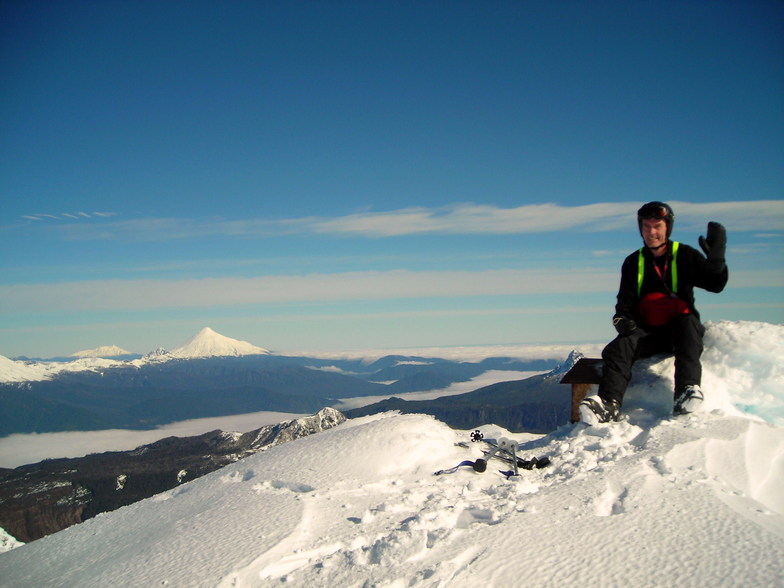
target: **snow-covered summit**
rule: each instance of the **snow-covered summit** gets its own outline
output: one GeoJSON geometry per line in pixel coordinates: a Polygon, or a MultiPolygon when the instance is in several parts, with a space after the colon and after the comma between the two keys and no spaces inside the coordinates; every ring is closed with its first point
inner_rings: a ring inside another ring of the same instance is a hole
{"type": "Polygon", "coordinates": [[[132,355],[132,352],[125,350],[118,346],[114,345],[108,346],[101,346],[95,349],[85,350],[77,352],[71,355],[71,357],[80,358],[109,358],[121,356],[132,355]]]}
{"type": "Polygon", "coordinates": [[[292,587],[333,586],[499,587],[600,586],[781,586],[784,539],[784,427],[741,414],[738,406],[779,424],[784,375],[779,353],[784,346],[783,325],[724,322],[709,324],[704,359],[705,412],[672,418],[672,358],[650,360],[643,376],[628,389],[622,421],[590,427],[568,424],[547,435],[513,434],[494,425],[477,423],[486,438],[506,436],[520,443],[520,458],[550,457],[550,467],[523,471],[516,482],[498,472],[509,467],[492,459],[482,474],[465,465],[453,474],[434,476],[433,472],[481,456],[480,443],[454,444],[469,439],[469,431],[455,431],[427,415],[389,413],[351,420],[322,433],[277,446],[181,486],[0,555],[1,576],[8,586],[66,585],[292,587]]]}
{"type": "MultiPolygon", "coordinates": [[[[479,443],[459,448],[454,442],[468,440],[468,432],[456,432],[429,416],[386,414],[352,420],[333,429],[269,449],[181,486],[0,555],[0,566],[8,586],[64,585],[292,587],[335,586],[499,587],[725,585],[780,586],[784,527],[784,506],[781,497],[783,429],[742,418],[707,414],[642,426],[626,421],[591,428],[568,426],[542,438],[518,434],[522,458],[549,456],[550,467],[521,472],[519,480],[508,480],[497,471],[509,466],[492,460],[483,474],[465,466],[453,474],[434,476],[433,471],[481,456],[479,443]],[[84,566],[84,561],[98,561],[102,565],[84,566]]],[[[496,427],[484,426],[485,437],[510,434],[496,427]]]]}
{"type": "Polygon", "coordinates": [[[575,349],[573,349],[569,354],[566,360],[552,371],[550,375],[553,378],[562,376],[571,370],[572,367],[581,359],[585,357],[583,353],[575,349]]]}
{"type": "Polygon", "coordinates": [[[236,340],[222,335],[206,326],[196,335],[183,345],[171,351],[172,356],[180,358],[197,358],[221,356],[268,355],[269,351],[245,341],[236,340]]]}

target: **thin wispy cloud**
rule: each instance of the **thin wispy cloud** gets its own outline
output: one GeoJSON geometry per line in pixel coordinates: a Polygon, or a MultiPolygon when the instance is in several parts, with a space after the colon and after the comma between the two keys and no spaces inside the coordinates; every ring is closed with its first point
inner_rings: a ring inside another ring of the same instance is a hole
{"type": "MultiPolygon", "coordinates": [[[[378,212],[365,212],[333,217],[306,217],[282,219],[164,218],[146,218],[115,220],[89,224],[71,223],[60,227],[69,239],[81,240],[114,239],[137,241],[161,241],[211,237],[234,238],[254,238],[293,235],[316,235],[385,238],[420,235],[500,235],[553,233],[561,231],[598,232],[628,229],[640,202],[598,203],[579,206],[564,206],[549,203],[507,208],[488,205],[462,204],[439,208],[418,207],[378,212]]],[[[678,227],[702,230],[709,219],[727,224],[734,231],[780,231],[784,225],[784,200],[695,203],[672,201],[678,227]]],[[[76,215],[40,215],[25,216],[28,220],[74,220],[76,215]]],[[[78,213],[87,217],[110,218],[114,213],[78,213]]]]}
{"type": "MultiPolygon", "coordinates": [[[[401,299],[564,294],[611,293],[616,290],[618,277],[616,271],[600,271],[593,268],[580,268],[566,272],[559,270],[528,270],[510,269],[475,271],[366,271],[301,275],[279,275],[243,278],[238,277],[160,280],[102,280],[47,284],[22,284],[0,285],[0,297],[4,309],[19,312],[146,310],[227,306],[339,302],[366,300],[397,300],[401,299]]],[[[732,273],[737,288],[784,288],[784,277],[777,271],[739,271],[732,273]]]]}
{"type": "Polygon", "coordinates": [[[56,214],[45,213],[22,215],[20,218],[31,221],[43,221],[50,220],[59,221],[80,220],[96,218],[102,219],[117,216],[118,213],[112,212],[100,212],[96,211],[88,213],[83,211],[77,212],[67,212],[56,214]]]}
{"type": "Polygon", "coordinates": [[[282,275],[242,278],[238,277],[164,280],[103,280],[50,284],[28,284],[0,285],[0,298],[6,308],[19,312],[51,311],[56,309],[81,310],[146,310],[172,308],[323,302],[474,296],[489,296],[573,292],[575,281],[580,284],[581,291],[603,292],[614,288],[617,280],[614,272],[604,273],[585,269],[567,273],[554,270],[418,271],[403,270],[346,272],[329,274],[282,275]]]}
{"type": "Polygon", "coordinates": [[[468,204],[439,209],[414,208],[388,212],[355,214],[332,219],[318,219],[307,224],[313,232],[332,234],[351,234],[372,237],[386,237],[415,234],[515,234],[551,232],[575,228],[598,231],[616,229],[628,224],[629,210],[634,210],[634,203],[599,203],[575,207],[566,207],[553,204],[541,204],[527,205],[514,208],[501,208],[493,206],[468,204]]]}
{"type": "MultiPolygon", "coordinates": [[[[331,219],[313,219],[301,222],[303,226],[314,232],[330,234],[351,234],[369,237],[386,237],[426,233],[433,234],[523,234],[556,232],[566,230],[585,232],[613,231],[627,227],[639,207],[639,202],[599,203],[571,207],[554,204],[536,204],[510,208],[481,205],[458,205],[444,209],[414,208],[388,212],[355,214],[331,219]]],[[[781,230],[784,226],[784,201],[767,201],[692,203],[674,201],[670,203],[676,212],[676,222],[686,227],[703,227],[708,219],[730,224],[734,231],[781,230]]]]}

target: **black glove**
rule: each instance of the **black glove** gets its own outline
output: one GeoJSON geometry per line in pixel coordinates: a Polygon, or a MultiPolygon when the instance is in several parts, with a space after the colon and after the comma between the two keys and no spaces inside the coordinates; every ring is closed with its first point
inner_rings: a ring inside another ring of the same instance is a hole
{"type": "Polygon", "coordinates": [[[709,222],[707,228],[707,237],[699,236],[699,243],[706,255],[709,261],[719,261],[723,262],[725,260],[726,240],[727,242],[725,227],[719,223],[715,222],[709,222]]]}
{"type": "Polygon", "coordinates": [[[619,316],[613,319],[613,325],[618,333],[622,336],[627,336],[633,333],[637,328],[637,324],[633,319],[626,317],[619,316]]]}

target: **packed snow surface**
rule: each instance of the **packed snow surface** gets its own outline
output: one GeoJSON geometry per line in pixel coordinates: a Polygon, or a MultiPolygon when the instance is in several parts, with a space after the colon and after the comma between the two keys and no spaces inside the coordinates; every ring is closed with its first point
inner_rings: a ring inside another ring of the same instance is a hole
{"type": "Polygon", "coordinates": [[[489,423],[479,427],[487,437],[508,436],[519,442],[522,458],[549,456],[552,465],[509,478],[501,473],[509,465],[494,459],[482,474],[466,466],[449,475],[433,473],[481,456],[481,443],[469,443],[470,431],[455,431],[429,416],[388,413],[352,420],[331,430],[270,449],[159,495],[1,554],[0,577],[7,586],[348,586],[405,587],[409,586],[504,587],[533,586],[784,586],[784,429],[738,410],[737,394],[746,408],[775,412],[781,396],[781,327],[756,323],[721,323],[710,327],[704,363],[706,390],[711,390],[703,413],[671,417],[672,360],[659,358],[644,363],[627,395],[622,421],[591,427],[567,424],[547,435],[511,434],[489,423]],[[754,348],[751,339],[769,342],[754,348]]]}
{"type": "MultiPolygon", "coordinates": [[[[0,555],[0,574],[8,586],[295,586],[557,586],[582,584],[653,586],[781,585],[784,547],[784,430],[742,417],[708,414],[636,424],[634,419],[599,427],[567,426],[545,437],[519,436],[522,457],[550,455],[551,467],[523,472],[519,479],[506,479],[498,470],[506,465],[496,461],[481,475],[466,467],[451,475],[434,476],[433,471],[481,455],[479,446],[459,447],[454,444],[469,437],[427,416],[385,414],[351,421],[332,430],[271,449],[170,491],[0,555]]],[[[485,436],[509,434],[493,426],[483,426],[485,436]]]]}

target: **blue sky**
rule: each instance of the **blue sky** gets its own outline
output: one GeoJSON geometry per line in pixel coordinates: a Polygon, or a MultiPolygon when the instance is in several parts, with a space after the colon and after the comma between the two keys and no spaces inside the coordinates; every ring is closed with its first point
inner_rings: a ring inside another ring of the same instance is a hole
{"type": "Polygon", "coordinates": [[[0,10],[0,355],[48,357],[113,343],[135,352],[178,346],[204,326],[276,351],[607,341],[622,258],[640,245],[634,213],[646,200],[668,200],[676,211],[675,239],[694,245],[710,219],[728,226],[731,281],[723,294],[697,293],[703,319],[784,321],[784,10],[781,2],[115,2],[36,3],[4,0],[0,10]]]}

